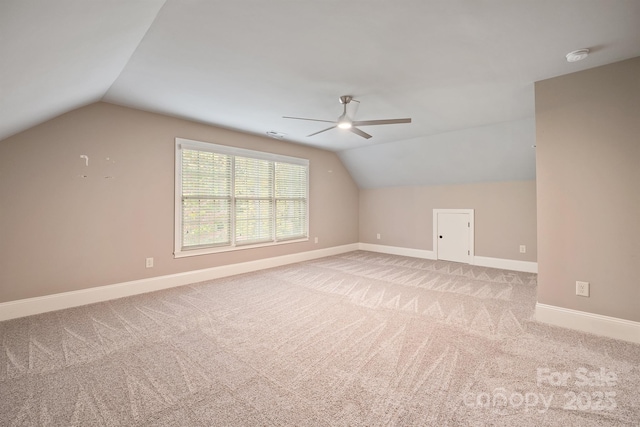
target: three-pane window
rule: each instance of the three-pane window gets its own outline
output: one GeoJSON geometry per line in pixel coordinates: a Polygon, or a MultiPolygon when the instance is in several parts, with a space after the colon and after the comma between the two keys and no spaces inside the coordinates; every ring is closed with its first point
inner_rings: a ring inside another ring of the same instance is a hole
{"type": "Polygon", "coordinates": [[[260,245],[275,244],[308,238],[308,160],[219,145],[187,140],[177,138],[176,146],[176,256],[193,255],[260,245]]]}

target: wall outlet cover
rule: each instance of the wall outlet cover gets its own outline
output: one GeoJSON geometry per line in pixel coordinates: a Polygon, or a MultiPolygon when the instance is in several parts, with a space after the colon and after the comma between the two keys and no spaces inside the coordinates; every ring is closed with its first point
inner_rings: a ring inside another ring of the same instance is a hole
{"type": "Polygon", "coordinates": [[[576,295],[581,296],[589,297],[589,282],[580,281],[576,281],[576,295]]]}

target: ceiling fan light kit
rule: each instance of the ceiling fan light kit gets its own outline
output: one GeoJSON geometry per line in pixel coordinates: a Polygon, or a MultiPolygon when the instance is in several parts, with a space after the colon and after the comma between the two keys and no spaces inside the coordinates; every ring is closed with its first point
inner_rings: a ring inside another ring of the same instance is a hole
{"type": "Polygon", "coordinates": [[[372,136],[358,128],[358,126],[384,125],[393,124],[411,123],[411,118],[393,119],[354,121],[348,116],[346,111],[347,105],[352,101],[359,102],[349,95],[344,95],[339,97],[340,104],[343,104],[343,113],[339,117],[337,121],[331,121],[318,119],[284,116],[282,118],[290,119],[312,121],[331,123],[335,125],[306,136],[310,137],[327,131],[336,128],[348,130],[357,135],[367,139],[371,138],[372,136]]]}
{"type": "Polygon", "coordinates": [[[352,121],[345,115],[347,114],[342,114],[338,120],[338,127],[342,129],[348,129],[352,127],[352,121]]]}

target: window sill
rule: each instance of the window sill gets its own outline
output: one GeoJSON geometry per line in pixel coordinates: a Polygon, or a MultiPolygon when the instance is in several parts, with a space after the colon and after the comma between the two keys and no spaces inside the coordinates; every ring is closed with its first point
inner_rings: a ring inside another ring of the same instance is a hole
{"type": "Polygon", "coordinates": [[[303,238],[287,240],[276,242],[243,245],[231,247],[231,246],[205,248],[179,251],[174,252],[174,258],[183,258],[187,257],[205,255],[218,253],[238,251],[248,249],[276,246],[293,243],[297,243],[309,241],[308,237],[303,238]]]}

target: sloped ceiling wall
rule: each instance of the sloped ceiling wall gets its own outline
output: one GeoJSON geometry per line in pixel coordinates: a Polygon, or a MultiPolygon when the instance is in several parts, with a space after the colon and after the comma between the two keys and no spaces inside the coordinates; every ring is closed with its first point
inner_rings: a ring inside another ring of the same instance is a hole
{"type": "Polygon", "coordinates": [[[99,100],[262,136],[269,131],[283,132],[287,141],[337,152],[362,188],[404,185],[422,185],[534,178],[534,82],[638,56],[640,51],[640,1],[565,0],[550,2],[406,0],[402,2],[334,0],[211,1],[203,0],[2,0],[0,8],[0,140],[65,112],[99,100]],[[364,127],[374,137],[367,140],[347,131],[334,129],[308,138],[309,134],[327,127],[327,123],[284,119],[282,115],[335,120],[342,111],[337,97],[349,94],[362,102],[349,105],[348,113],[358,120],[412,117],[412,124],[364,127]],[[586,60],[569,64],[563,57],[569,51],[586,47],[593,52],[586,60]]]}
{"type": "Polygon", "coordinates": [[[62,0],[50,1],[28,0],[3,0],[0,5],[0,138],[4,138],[74,109],[100,100],[123,70],[164,3],[164,0],[126,1],[86,1],[62,0]]]}
{"type": "Polygon", "coordinates": [[[342,151],[339,156],[360,188],[369,188],[402,186],[456,184],[480,182],[535,180],[535,122],[533,118],[454,131],[407,140],[342,151]]]}

